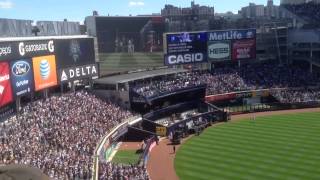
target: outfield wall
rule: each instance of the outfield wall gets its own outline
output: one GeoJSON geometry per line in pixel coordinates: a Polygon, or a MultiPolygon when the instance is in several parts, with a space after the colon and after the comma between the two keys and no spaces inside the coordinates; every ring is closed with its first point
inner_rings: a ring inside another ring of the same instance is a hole
{"type": "Polygon", "coordinates": [[[103,159],[106,154],[106,153],[110,154],[113,152],[106,152],[112,150],[112,148],[110,149],[112,146],[119,138],[120,137],[125,134],[127,129],[128,129],[128,126],[138,122],[142,120],[142,118],[138,116],[137,116],[126,119],[125,121],[114,128],[103,137],[98,144],[96,149],[94,153],[93,160],[94,163],[92,171],[93,172],[92,179],[94,180],[98,180],[99,166],[99,161],[103,159]]]}

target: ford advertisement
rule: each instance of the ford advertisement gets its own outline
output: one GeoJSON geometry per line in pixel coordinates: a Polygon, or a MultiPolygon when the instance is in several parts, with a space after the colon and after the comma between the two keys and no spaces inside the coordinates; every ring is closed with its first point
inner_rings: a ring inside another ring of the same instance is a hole
{"type": "Polygon", "coordinates": [[[10,69],[11,79],[13,90],[14,95],[17,97],[22,96],[28,94],[32,92],[34,88],[33,75],[32,63],[31,59],[23,59],[19,60],[10,62],[10,69]]]}

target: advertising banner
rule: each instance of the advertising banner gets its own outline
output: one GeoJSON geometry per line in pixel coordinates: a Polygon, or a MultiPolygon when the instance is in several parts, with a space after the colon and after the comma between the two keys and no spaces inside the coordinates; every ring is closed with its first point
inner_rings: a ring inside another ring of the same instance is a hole
{"type": "Polygon", "coordinates": [[[10,83],[10,75],[9,64],[6,62],[0,62],[0,107],[1,107],[9,103],[13,100],[11,84],[10,83]]]}
{"type": "Polygon", "coordinates": [[[10,70],[12,86],[14,95],[17,96],[21,96],[29,93],[33,91],[34,87],[33,76],[33,72],[31,59],[20,59],[22,60],[12,61],[10,63],[10,70]]]}
{"type": "Polygon", "coordinates": [[[0,45],[0,60],[11,59],[20,59],[28,57],[40,56],[45,55],[49,55],[55,53],[55,45],[53,40],[29,40],[27,41],[23,41],[5,42],[1,42],[0,45]]]}
{"type": "Polygon", "coordinates": [[[166,43],[165,61],[165,65],[174,65],[185,64],[198,63],[202,63],[207,61],[207,55],[206,57],[207,51],[207,34],[204,32],[186,32],[182,33],[168,34],[167,33],[165,41],[167,44],[166,43]]]}
{"type": "Polygon", "coordinates": [[[230,41],[211,41],[213,42],[208,42],[208,59],[211,60],[226,60],[231,58],[231,48],[230,41]]]}
{"type": "Polygon", "coordinates": [[[166,136],[167,132],[167,128],[165,127],[160,126],[156,126],[156,134],[159,136],[166,136]]]}
{"type": "Polygon", "coordinates": [[[250,59],[255,59],[256,57],[256,41],[255,39],[251,39],[249,40],[242,40],[234,41],[232,45],[233,52],[232,54],[232,58],[233,60],[250,59]]]}
{"type": "Polygon", "coordinates": [[[236,99],[237,95],[236,97],[236,93],[230,93],[226,94],[216,95],[206,96],[205,98],[206,102],[216,102],[220,101],[231,100],[236,99]]]}
{"type": "Polygon", "coordinates": [[[55,56],[53,55],[48,55],[50,56],[46,56],[36,57],[32,59],[33,63],[34,81],[35,86],[35,90],[37,91],[51,87],[57,85],[57,80],[56,63],[55,56]]]}
{"type": "Polygon", "coordinates": [[[10,42],[6,43],[1,43],[0,41],[0,60],[4,60],[11,59],[11,58],[13,55],[14,54],[13,49],[14,46],[13,43],[10,42]]]}
{"type": "Polygon", "coordinates": [[[207,58],[206,53],[187,53],[183,54],[177,54],[165,55],[165,65],[169,66],[172,65],[188,64],[197,63],[202,63],[207,62],[207,58]]]}
{"type": "Polygon", "coordinates": [[[93,38],[81,38],[77,39],[58,39],[54,41],[55,43],[55,52],[57,64],[57,69],[62,70],[60,69],[67,68],[77,66],[81,66],[91,64],[95,64],[94,42],[93,38]]]}
{"type": "Polygon", "coordinates": [[[251,39],[255,39],[256,37],[256,30],[254,29],[246,29],[242,30],[225,30],[208,32],[207,38],[208,36],[208,42],[211,41],[217,41],[230,40],[234,40],[251,39]]]}
{"type": "Polygon", "coordinates": [[[83,66],[73,67],[65,69],[60,70],[59,73],[59,78],[60,82],[67,82],[75,80],[78,80],[86,78],[98,78],[98,68],[96,64],[90,64],[92,65],[87,65],[83,66]]]}

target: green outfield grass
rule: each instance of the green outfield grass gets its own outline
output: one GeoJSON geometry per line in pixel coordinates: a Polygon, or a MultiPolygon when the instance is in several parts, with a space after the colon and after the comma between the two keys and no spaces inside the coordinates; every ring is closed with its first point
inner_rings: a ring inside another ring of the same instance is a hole
{"type": "Polygon", "coordinates": [[[135,153],[138,151],[134,150],[119,150],[115,155],[112,160],[112,162],[119,164],[126,164],[124,165],[136,164],[140,161],[139,160],[141,153],[135,153]]]}
{"type": "Polygon", "coordinates": [[[176,171],[181,180],[185,180],[204,179],[208,180],[221,179],[229,179],[258,180],[262,179],[271,180],[271,179],[288,180],[300,179],[303,180],[320,179],[320,112],[316,113],[303,113],[299,114],[270,116],[256,118],[256,121],[251,120],[246,120],[226,123],[207,129],[202,135],[193,137],[185,143],[177,153],[175,164],[176,171]]]}
{"type": "Polygon", "coordinates": [[[101,74],[109,74],[117,72],[123,72],[133,70],[149,68],[154,67],[159,67],[164,66],[163,55],[163,53],[159,53],[157,52],[155,53],[135,53],[131,55],[127,53],[110,53],[100,54],[99,58],[100,60],[100,70],[101,74]]]}

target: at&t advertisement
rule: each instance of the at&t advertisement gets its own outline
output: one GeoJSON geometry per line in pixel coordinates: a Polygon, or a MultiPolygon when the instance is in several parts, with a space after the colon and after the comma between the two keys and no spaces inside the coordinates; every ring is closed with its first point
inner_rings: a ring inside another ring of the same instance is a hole
{"type": "Polygon", "coordinates": [[[33,66],[34,76],[35,90],[37,91],[51,87],[57,85],[57,79],[56,62],[54,54],[49,56],[45,56],[37,57],[33,58],[33,66]]]}

